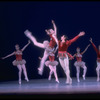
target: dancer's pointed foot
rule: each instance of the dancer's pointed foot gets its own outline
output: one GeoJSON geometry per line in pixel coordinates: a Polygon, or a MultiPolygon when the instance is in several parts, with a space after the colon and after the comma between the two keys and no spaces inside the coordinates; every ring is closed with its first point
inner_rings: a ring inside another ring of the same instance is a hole
{"type": "Polygon", "coordinates": [[[25,30],[24,33],[27,37],[30,37],[32,34],[29,30],[25,30]]]}
{"type": "Polygon", "coordinates": [[[99,82],[100,78],[99,80],[99,76],[97,79],[97,82],[99,82]]]}
{"type": "Polygon", "coordinates": [[[24,79],[28,82],[29,82],[29,79],[27,78],[24,79]]]}
{"type": "Polygon", "coordinates": [[[21,79],[19,79],[19,85],[21,85],[21,79]]]}
{"type": "Polygon", "coordinates": [[[39,67],[38,69],[38,74],[41,75],[44,73],[42,71],[39,67]]]}
{"type": "Polygon", "coordinates": [[[85,80],[85,75],[83,75],[83,80],[85,80]]]}
{"type": "Polygon", "coordinates": [[[59,80],[56,79],[55,81],[58,83],[59,83],[59,80]]]}
{"type": "Polygon", "coordinates": [[[77,82],[80,82],[79,78],[78,80],[77,78],[77,82]]]}

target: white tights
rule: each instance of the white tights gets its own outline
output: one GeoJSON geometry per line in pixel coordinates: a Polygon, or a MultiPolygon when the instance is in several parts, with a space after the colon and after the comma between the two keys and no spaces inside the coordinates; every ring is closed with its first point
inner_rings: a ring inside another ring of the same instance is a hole
{"type": "Polygon", "coordinates": [[[19,80],[19,84],[21,84],[21,79],[22,69],[25,77],[25,81],[26,79],[28,82],[28,78],[26,68],[24,64],[22,65],[17,65],[18,70],[19,70],[18,74],[19,80]]]}

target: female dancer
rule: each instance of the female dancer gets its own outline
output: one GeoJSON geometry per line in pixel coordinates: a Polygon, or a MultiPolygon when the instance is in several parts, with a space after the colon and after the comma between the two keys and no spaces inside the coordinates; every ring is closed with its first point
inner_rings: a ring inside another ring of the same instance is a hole
{"type": "Polygon", "coordinates": [[[30,43],[30,41],[28,41],[28,42],[21,50],[18,44],[15,45],[15,49],[17,50],[12,53],[4,57],[1,58],[4,59],[5,59],[11,56],[15,55],[16,57],[16,61],[15,59],[12,63],[15,67],[16,65],[19,71],[18,76],[19,74],[19,84],[21,84],[21,79],[22,69],[25,77],[25,79],[28,83],[29,80],[27,74],[26,67],[25,66],[26,62],[23,58],[22,60],[22,56],[23,52],[30,43]]]}
{"type": "Polygon", "coordinates": [[[43,74],[44,64],[49,55],[49,50],[51,52],[56,44],[57,43],[58,45],[58,41],[56,36],[57,32],[57,29],[55,24],[54,21],[52,21],[54,29],[53,31],[53,29],[45,30],[47,33],[51,38],[50,43],[49,41],[45,41],[42,43],[37,42],[35,38],[31,33],[29,30],[27,30],[24,32],[25,34],[34,44],[35,45],[41,48],[48,48],[49,49],[47,53],[47,51],[45,51],[40,63],[40,65],[38,69],[38,72],[41,76],[43,74]]]}
{"type": "Polygon", "coordinates": [[[80,32],[77,36],[70,40],[66,40],[66,36],[65,35],[61,36],[61,40],[59,40],[58,54],[60,65],[61,63],[61,66],[63,69],[66,75],[66,79],[67,77],[66,82],[68,84],[72,84],[72,80],[70,76],[69,64],[69,60],[67,52],[68,47],[80,37],[86,34],[84,33],[86,32],[80,32]]]}
{"type": "Polygon", "coordinates": [[[77,61],[75,61],[74,66],[76,67],[77,75],[76,73],[77,79],[77,81],[80,82],[79,77],[80,71],[80,67],[84,69],[83,76],[84,81],[85,79],[86,74],[87,70],[87,66],[86,68],[85,63],[86,62],[82,61],[82,55],[86,52],[90,45],[91,44],[89,44],[84,51],[80,53],[80,48],[78,46],[76,50],[78,52],[72,56],[75,57],[76,57],[77,61]]]}
{"type": "Polygon", "coordinates": [[[100,45],[98,46],[98,50],[97,48],[93,42],[91,37],[90,40],[90,41],[93,47],[97,54],[97,65],[96,69],[97,77],[97,81],[99,81],[100,80],[99,75],[100,77],[100,45]]]}
{"type": "MultiPolygon", "coordinates": [[[[54,72],[54,75],[56,79],[55,81],[59,83],[58,76],[57,77],[56,67],[58,64],[57,60],[56,62],[55,59],[55,54],[56,50],[52,52],[51,52],[49,56],[49,60],[45,62],[45,64],[48,68],[49,66],[50,71],[49,75],[48,80],[51,80],[51,77],[54,72]]],[[[39,59],[41,59],[40,56],[39,59]]]]}

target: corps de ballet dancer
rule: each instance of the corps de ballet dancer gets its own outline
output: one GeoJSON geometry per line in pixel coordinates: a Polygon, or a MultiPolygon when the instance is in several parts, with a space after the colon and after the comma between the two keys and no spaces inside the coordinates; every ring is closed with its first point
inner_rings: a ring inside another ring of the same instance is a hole
{"type": "MultiPolygon", "coordinates": [[[[57,49],[55,50],[54,51],[50,53],[49,58],[50,59],[46,61],[45,64],[48,68],[49,66],[50,71],[49,75],[48,80],[51,80],[51,77],[54,72],[54,75],[56,80],[55,81],[59,83],[58,76],[57,77],[56,67],[58,64],[58,63],[55,59],[55,53],[57,49]]],[[[41,60],[41,57],[38,58],[41,60]]]]}
{"type": "Polygon", "coordinates": [[[68,47],[80,37],[85,35],[85,32],[80,32],[77,36],[70,40],[66,40],[67,38],[65,35],[61,36],[61,40],[57,41],[59,42],[58,46],[59,45],[58,49],[58,53],[59,61],[61,65],[61,66],[63,69],[65,73],[67,79],[66,80],[66,84],[72,84],[72,80],[70,76],[69,63],[68,52],[67,51],[68,47]]]}
{"type": "Polygon", "coordinates": [[[38,68],[38,72],[41,76],[43,74],[44,64],[47,59],[49,55],[49,50],[51,52],[54,48],[55,45],[58,44],[57,35],[57,29],[55,24],[53,20],[52,21],[52,25],[53,23],[54,30],[52,29],[45,30],[48,36],[49,34],[50,38],[50,42],[48,41],[47,40],[42,43],[37,42],[36,38],[35,38],[29,30],[27,30],[24,32],[27,37],[33,42],[35,46],[37,46],[41,48],[45,48],[43,49],[48,48],[48,52],[46,51],[44,51],[44,54],[41,60],[40,65],[38,68]]]}
{"type": "Polygon", "coordinates": [[[97,82],[100,81],[100,44],[97,49],[97,47],[96,47],[92,40],[92,38],[90,38],[90,41],[93,47],[97,54],[97,65],[96,69],[97,77],[97,82]]]}
{"type": "Polygon", "coordinates": [[[84,51],[80,53],[80,48],[78,46],[76,50],[78,52],[72,56],[77,58],[75,59],[78,61],[75,61],[74,65],[76,68],[76,72],[77,82],[80,82],[79,76],[80,72],[80,67],[83,68],[84,72],[83,70],[83,76],[82,74],[83,80],[85,80],[86,72],[87,72],[87,68],[84,61],[82,61],[82,55],[86,52],[90,45],[90,43],[85,49],[84,51]]]}
{"type": "Polygon", "coordinates": [[[25,67],[26,61],[22,58],[23,52],[26,48],[26,46],[27,48],[30,43],[30,39],[27,44],[21,49],[20,48],[18,44],[15,45],[15,49],[17,50],[12,53],[4,57],[1,58],[4,59],[5,59],[11,56],[15,55],[16,58],[12,63],[15,67],[16,65],[19,71],[18,75],[19,77],[19,84],[21,84],[21,79],[22,69],[25,77],[25,79],[28,83],[29,80],[27,75],[26,66],[25,67]]]}

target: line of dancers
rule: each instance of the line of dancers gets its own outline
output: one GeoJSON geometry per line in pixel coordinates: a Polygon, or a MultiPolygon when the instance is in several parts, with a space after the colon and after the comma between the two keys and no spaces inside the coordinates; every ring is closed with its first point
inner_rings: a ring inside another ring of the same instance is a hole
{"type": "MultiPolygon", "coordinates": [[[[44,67],[47,66],[50,70],[50,71],[49,75],[48,80],[51,80],[52,75],[54,72],[55,80],[58,84],[59,82],[59,80],[57,74],[56,68],[58,64],[58,61],[55,60],[55,54],[58,50],[57,58],[58,56],[59,62],[66,76],[66,84],[72,84],[72,79],[70,75],[69,62],[69,60],[73,60],[76,56],[76,60],[74,64],[74,65],[76,68],[76,72],[77,82],[80,82],[79,76],[80,74],[80,68],[83,68],[83,76],[82,74],[83,80],[85,80],[87,69],[87,68],[84,61],[82,61],[82,56],[87,50],[90,46],[90,44],[87,46],[83,52],[80,52],[80,48],[78,46],[76,49],[76,53],[73,55],[67,52],[69,46],[76,41],[77,41],[77,39],[85,35],[85,32],[83,31],[81,32],[76,36],[72,39],[68,40],[67,36],[63,35],[61,36],[61,40],[58,40],[57,35],[57,28],[55,23],[52,19],[53,29],[46,29],[45,31],[50,38],[50,41],[46,40],[43,41],[43,43],[38,42],[36,39],[29,30],[25,30],[25,32],[24,33],[29,40],[27,44],[21,49],[20,48],[18,44],[15,45],[15,49],[17,49],[12,53],[4,57],[1,58],[4,59],[5,59],[11,56],[15,55],[16,58],[12,63],[15,67],[16,65],[19,71],[18,73],[19,79],[19,84],[21,84],[21,78],[22,70],[26,81],[29,82],[28,76],[27,73],[26,66],[25,68],[26,61],[22,58],[23,52],[29,45],[31,42],[36,46],[44,49],[43,57],[38,57],[40,60],[40,66],[36,69],[38,69],[38,74],[42,75],[43,73],[44,67]]],[[[97,54],[97,65],[96,69],[97,75],[97,81],[99,81],[100,80],[99,76],[100,72],[100,44],[97,50],[97,48],[93,42],[91,37],[90,40],[89,40],[95,50],[97,54]]]]}

